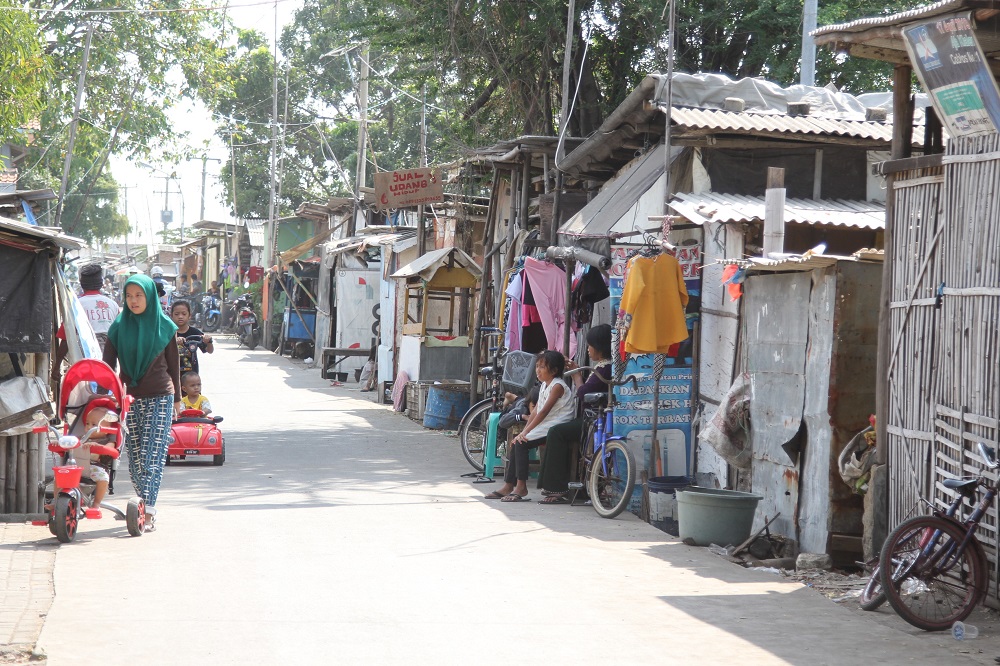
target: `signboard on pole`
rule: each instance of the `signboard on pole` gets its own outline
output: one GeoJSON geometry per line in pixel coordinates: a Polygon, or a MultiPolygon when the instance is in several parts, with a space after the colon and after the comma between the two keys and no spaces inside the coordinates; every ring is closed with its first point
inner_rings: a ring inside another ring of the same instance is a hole
{"type": "Polygon", "coordinates": [[[397,209],[431,203],[439,203],[444,201],[443,185],[440,169],[422,168],[416,169],[377,173],[374,177],[376,200],[376,207],[380,210],[397,209]]]}
{"type": "Polygon", "coordinates": [[[903,29],[904,42],[921,84],[930,93],[934,107],[944,126],[952,137],[974,136],[996,132],[1000,124],[1000,93],[974,32],[971,11],[958,14],[938,17],[934,20],[909,26],[903,29]]]}

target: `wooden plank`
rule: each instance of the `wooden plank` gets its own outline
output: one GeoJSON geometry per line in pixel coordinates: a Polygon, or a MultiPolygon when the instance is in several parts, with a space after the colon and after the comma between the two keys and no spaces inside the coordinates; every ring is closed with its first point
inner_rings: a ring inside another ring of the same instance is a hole
{"type": "Polygon", "coordinates": [[[873,174],[885,176],[911,171],[942,166],[943,154],[928,155],[897,159],[893,159],[873,164],[872,169],[873,174]]]}

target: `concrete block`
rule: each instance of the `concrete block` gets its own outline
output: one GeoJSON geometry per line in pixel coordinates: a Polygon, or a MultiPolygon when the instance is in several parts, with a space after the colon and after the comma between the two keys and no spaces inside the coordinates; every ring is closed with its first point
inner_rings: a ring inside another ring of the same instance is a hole
{"type": "Polygon", "coordinates": [[[833,563],[831,556],[827,554],[802,553],[797,556],[795,566],[797,570],[817,569],[828,570],[832,569],[833,563]]]}

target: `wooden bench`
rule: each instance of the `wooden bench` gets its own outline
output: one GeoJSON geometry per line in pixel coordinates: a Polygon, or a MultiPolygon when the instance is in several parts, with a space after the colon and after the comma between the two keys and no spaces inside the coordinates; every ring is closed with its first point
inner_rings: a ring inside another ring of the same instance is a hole
{"type": "Polygon", "coordinates": [[[331,368],[347,358],[352,357],[369,357],[372,350],[365,348],[345,348],[323,347],[321,355],[321,377],[325,379],[330,379],[329,372],[331,368]]]}

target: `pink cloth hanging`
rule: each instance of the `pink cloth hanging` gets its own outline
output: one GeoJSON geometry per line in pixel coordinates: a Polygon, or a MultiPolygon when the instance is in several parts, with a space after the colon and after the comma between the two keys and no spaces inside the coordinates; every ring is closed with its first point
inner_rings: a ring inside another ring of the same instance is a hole
{"type": "MultiPolygon", "coordinates": [[[[531,283],[532,293],[535,303],[546,337],[549,349],[561,351],[563,344],[563,329],[567,323],[566,290],[566,275],[564,270],[552,264],[529,257],[525,260],[524,269],[531,283]]],[[[570,335],[570,357],[575,356],[577,344],[576,336],[570,335]]]]}

